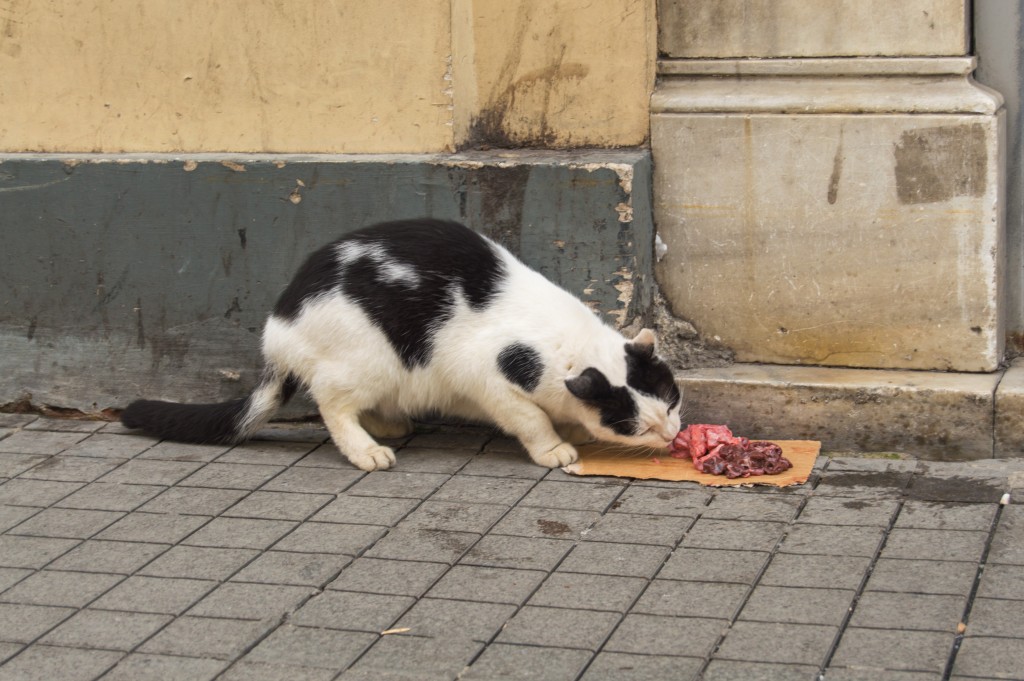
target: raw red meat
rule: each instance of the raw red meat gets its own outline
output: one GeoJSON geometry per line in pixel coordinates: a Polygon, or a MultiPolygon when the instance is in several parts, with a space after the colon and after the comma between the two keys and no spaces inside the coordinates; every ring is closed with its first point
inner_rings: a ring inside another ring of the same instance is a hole
{"type": "Polygon", "coordinates": [[[743,437],[734,436],[726,425],[693,424],[679,432],[670,447],[670,454],[677,458],[690,457],[698,471],[733,478],[781,473],[793,465],[782,455],[782,449],[774,443],[762,441],[751,441],[743,437]]]}

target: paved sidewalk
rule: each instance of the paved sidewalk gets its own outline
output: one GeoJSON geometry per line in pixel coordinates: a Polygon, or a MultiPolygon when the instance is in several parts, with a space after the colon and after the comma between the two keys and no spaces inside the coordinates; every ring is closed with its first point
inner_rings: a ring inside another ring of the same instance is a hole
{"type": "Polygon", "coordinates": [[[119,425],[0,414],[0,679],[246,679],[743,679],[861,680],[1024,679],[1024,459],[958,464],[825,456],[807,485],[780,491],[755,488],[716,491],[686,484],[575,477],[533,466],[512,441],[481,429],[438,428],[401,441],[396,470],[363,474],[342,460],[319,427],[280,426],[265,431],[266,438],[233,448],[178,445],[126,433],[119,425]],[[1000,507],[999,498],[1016,484],[1015,501],[1000,507]]]}

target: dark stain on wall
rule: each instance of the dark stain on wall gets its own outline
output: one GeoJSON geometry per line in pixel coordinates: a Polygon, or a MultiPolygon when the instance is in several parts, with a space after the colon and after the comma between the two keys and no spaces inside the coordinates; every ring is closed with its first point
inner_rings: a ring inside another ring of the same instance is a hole
{"type": "Polygon", "coordinates": [[[946,201],[959,196],[981,197],[985,192],[988,160],[984,129],[981,124],[974,123],[969,125],[942,126],[904,131],[894,149],[896,187],[899,202],[903,204],[920,204],[946,201]]]}

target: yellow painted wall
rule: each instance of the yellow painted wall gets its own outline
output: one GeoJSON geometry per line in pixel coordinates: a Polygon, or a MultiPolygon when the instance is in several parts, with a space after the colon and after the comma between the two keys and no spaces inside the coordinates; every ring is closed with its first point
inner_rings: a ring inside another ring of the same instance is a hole
{"type": "Polygon", "coordinates": [[[652,0],[403,0],[288,2],[281,0],[0,0],[0,151],[103,152],[440,152],[499,141],[538,146],[618,146],[644,143],[647,136],[647,103],[653,83],[655,20],[652,0]]]}

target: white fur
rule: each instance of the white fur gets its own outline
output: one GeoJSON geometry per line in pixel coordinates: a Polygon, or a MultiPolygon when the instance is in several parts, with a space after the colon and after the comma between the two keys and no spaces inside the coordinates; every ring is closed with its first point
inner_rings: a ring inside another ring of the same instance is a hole
{"type": "MultiPolygon", "coordinates": [[[[459,297],[454,315],[435,334],[432,356],[426,366],[407,370],[384,336],[357,304],[340,295],[327,295],[308,302],[293,322],[271,316],[264,331],[263,350],[268,362],[280,376],[295,374],[309,389],[338,448],[357,466],[368,471],[392,466],[395,453],[375,442],[366,430],[387,434],[409,429],[408,417],[430,411],[493,422],[520,440],[535,462],[550,467],[566,465],[576,460],[576,450],[557,433],[554,425],[583,427],[596,438],[659,447],[667,445],[679,428],[678,404],[668,415],[663,402],[634,392],[643,422],[651,428],[645,436],[626,438],[601,425],[597,414],[568,392],[563,381],[591,366],[600,369],[614,386],[625,385],[624,338],[599,320],[585,305],[499,248],[508,276],[494,300],[477,312],[459,297]],[[501,350],[516,340],[539,351],[545,367],[539,386],[530,394],[509,382],[500,372],[495,360],[501,350]]],[[[390,260],[382,247],[347,242],[338,248],[338,259],[345,263],[364,256],[372,258],[387,278],[415,287],[419,276],[408,267],[390,260]]]]}

